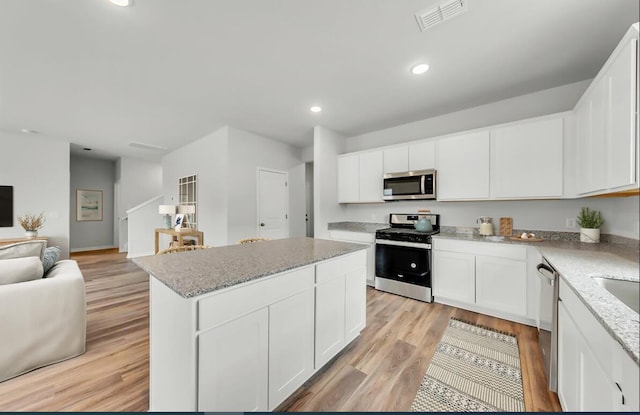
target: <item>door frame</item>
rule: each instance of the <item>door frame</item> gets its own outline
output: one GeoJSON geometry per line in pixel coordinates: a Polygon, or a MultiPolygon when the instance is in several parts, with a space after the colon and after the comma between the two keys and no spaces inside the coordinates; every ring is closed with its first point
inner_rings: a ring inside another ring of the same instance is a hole
{"type": "Polygon", "coordinates": [[[290,199],[289,190],[290,189],[288,184],[289,180],[289,176],[287,171],[283,171],[274,169],[261,167],[256,167],[256,221],[255,225],[256,229],[256,236],[259,237],[260,235],[260,171],[268,172],[280,174],[284,174],[285,178],[286,186],[286,202],[285,200],[286,214],[285,227],[286,237],[289,238],[290,236],[289,221],[289,215],[290,211],[289,200],[290,199]]]}

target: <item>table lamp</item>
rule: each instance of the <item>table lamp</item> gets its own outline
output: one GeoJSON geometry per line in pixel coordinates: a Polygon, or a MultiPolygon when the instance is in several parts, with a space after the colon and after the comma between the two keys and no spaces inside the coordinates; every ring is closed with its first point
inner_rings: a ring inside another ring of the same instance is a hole
{"type": "Polygon", "coordinates": [[[171,224],[171,215],[175,214],[176,212],[176,206],[172,205],[159,205],[159,214],[164,214],[164,229],[169,229],[172,227],[171,224]]]}
{"type": "Polygon", "coordinates": [[[195,213],[196,209],[196,205],[179,205],[178,208],[178,213],[185,214],[185,220],[184,218],[183,224],[187,225],[187,223],[189,228],[190,226],[190,221],[191,217],[190,215],[195,213]],[[189,221],[187,221],[187,216],[189,219],[189,221]]]}

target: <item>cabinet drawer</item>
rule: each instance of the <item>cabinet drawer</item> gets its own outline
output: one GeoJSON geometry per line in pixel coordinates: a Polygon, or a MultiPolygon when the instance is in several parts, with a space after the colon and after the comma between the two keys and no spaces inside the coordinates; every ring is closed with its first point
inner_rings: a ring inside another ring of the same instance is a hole
{"type": "Polygon", "coordinates": [[[314,268],[313,265],[269,277],[265,280],[258,280],[247,285],[241,284],[237,288],[233,287],[220,293],[215,293],[198,301],[198,322],[197,329],[202,330],[216,326],[246,314],[252,311],[272,304],[279,300],[313,287],[314,268]]]}
{"type": "Polygon", "coordinates": [[[463,241],[448,239],[434,238],[433,246],[434,250],[443,251],[448,251],[478,255],[492,256],[522,261],[526,261],[526,247],[507,244],[501,244],[486,242],[463,241]]]}
{"type": "Polygon", "coordinates": [[[331,259],[316,265],[316,283],[321,283],[330,280],[339,276],[344,275],[350,271],[360,268],[366,267],[366,250],[361,250],[351,254],[334,259],[331,259]]]}
{"type": "Polygon", "coordinates": [[[333,230],[329,232],[329,234],[331,239],[346,241],[362,242],[365,243],[370,244],[374,243],[375,239],[374,233],[358,232],[347,231],[337,230],[333,230]]]}
{"type": "Polygon", "coordinates": [[[602,367],[608,373],[613,373],[614,361],[614,353],[616,349],[614,341],[611,336],[597,320],[563,279],[560,277],[560,288],[559,294],[560,300],[575,323],[584,338],[587,339],[587,345],[591,350],[602,367]]]}

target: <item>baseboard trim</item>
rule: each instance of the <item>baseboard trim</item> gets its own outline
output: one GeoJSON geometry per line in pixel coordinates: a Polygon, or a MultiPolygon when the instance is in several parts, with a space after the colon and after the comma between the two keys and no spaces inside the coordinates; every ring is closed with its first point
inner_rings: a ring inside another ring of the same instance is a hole
{"type": "Polygon", "coordinates": [[[118,249],[118,247],[113,245],[106,245],[104,246],[85,247],[81,248],[74,248],[70,249],[70,253],[84,252],[89,251],[98,251],[103,250],[118,249]]]}

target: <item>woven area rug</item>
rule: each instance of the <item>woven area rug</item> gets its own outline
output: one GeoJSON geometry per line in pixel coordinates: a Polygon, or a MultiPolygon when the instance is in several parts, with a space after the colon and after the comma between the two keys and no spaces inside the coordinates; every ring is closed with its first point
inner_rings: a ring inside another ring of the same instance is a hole
{"type": "Polygon", "coordinates": [[[411,407],[411,412],[494,412],[499,411],[520,412],[525,410],[523,394],[522,378],[517,340],[515,336],[501,333],[450,318],[448,326],[436,350],[411,407]]]}

